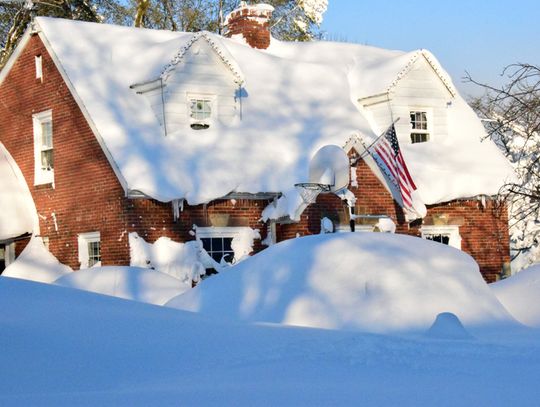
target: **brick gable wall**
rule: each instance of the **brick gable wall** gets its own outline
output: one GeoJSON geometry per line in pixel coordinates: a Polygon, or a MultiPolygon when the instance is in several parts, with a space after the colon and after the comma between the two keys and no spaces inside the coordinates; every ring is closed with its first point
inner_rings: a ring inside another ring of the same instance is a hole
{"type": "MultiPolygon", "coordinates": [[[[269,200],[217,200],[206,205],[186,206],[177,221],[173,220],[172,205],[149,199],[127,199],[121,186],[83,115],[38,36],[33,36],[0,87],[0,139],[19,165],[28,183],[40,216],[41,235],[49,237],[50,251],[62,262],[75,269],[79,267],[78,260],[77,233],[96,231],[101,233],[103,265],[129,265],[128,232],[136,232],[148,242],[153,242],[163,235],[180,242],[195,239],[190,233],[193,225],[210,226],[214,221],[213,214],[228,214],[227,226],[248,226],[261,231],[262,238],[266,238],[266,225],[260,222],[262,210],[267,206],[269,200]],[[48,185],[34,186],[34,163],[32,114],[52,109],[55,165],[55,186],[48,185]],[[35,79],[34,66],[34,55],[43,55],[43,83],[35,79]]],[[[509,261],[509,241],[505,206],[501,208],[489,200],[485,207],[478,200],[460,200],[429,207],[425,222],[429,223],[435,215],[444,214],[449,221],[459,225],[462,238],[462,248],[476,259],[486,280],[493,281],[500,272],[503,264],[509,261]]],[[[419,236],[421,224],[407,224],[400,208],[364,162],[360,161],[356,168],[359,187],[351,189],[357,197],[357,213],[391,216],[397,226],[397,232],[419,236]]],[[[298,223],[276,226],[279,241],[301,235],[320,233],[320,218],[326,216],[338,223],[347,223],[346,207],[335,195],[327,194],[318,196],[317,203],[308,207],[298,223]]],[[[255,252],[264,249],[259,241],[255,241],[255,252]]]]}
{"type": "Polygon", "coordinates": [[[50,249],[59,260],[73,268],[78,268],[78,256],[77,233],[100,231],[102,242],[102,256],[105,264],[124,264],[128,254],[127,237],[120,238],[120,231],[126,230],[126,219],[123,210],[125,203],[123,190],[78,106],[40,39],[36,34],[29,41],[0,87],[0,116],[7,119],[0,122],[0,139],[17,162],[29,186],[40,217],[41,235],[49,238],[50,249]],[[55,186],[50,184],[34,186],[34,147],[32,114],[52,109],[55,186]],[[42,55],[43,81],[35,79],[35,55],[42,55]]]}

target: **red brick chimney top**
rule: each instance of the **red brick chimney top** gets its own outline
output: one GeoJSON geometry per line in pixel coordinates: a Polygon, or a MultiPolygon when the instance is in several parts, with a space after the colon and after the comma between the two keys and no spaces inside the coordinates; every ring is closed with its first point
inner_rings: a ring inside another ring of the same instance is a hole
{"type": "Polygon", "coordinates": [[[274,9],[271,5],[265,4],[247,5],[245,1],[242,1],[237,9],[233,10],[225,19],[225,36],[229,37],[240,34],[252,48],[265,49],[270,45],[270,40],[271,36],[269,28],[269,21],[272,15],[274,9]]]}

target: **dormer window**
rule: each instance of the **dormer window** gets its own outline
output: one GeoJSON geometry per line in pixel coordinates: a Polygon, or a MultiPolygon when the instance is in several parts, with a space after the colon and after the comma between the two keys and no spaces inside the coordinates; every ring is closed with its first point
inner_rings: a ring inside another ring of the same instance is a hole
{"type": "Polygon", "coordinates": [[[427,111],[410,111],[410,121],[412,126],[411,139],[411,143],[418,143],[427,142],[430,138],[429,130],[431,126],[428,120],[429,115],[427,111]]]}
{"type": "Polygon", "coordinates": [[[189,100],[190,116],[190,124],[191,128],[197,130],[206,129],[210,127],[212,117],[214,100],[208,97],[196,97],[192,96],[189,100]]]}

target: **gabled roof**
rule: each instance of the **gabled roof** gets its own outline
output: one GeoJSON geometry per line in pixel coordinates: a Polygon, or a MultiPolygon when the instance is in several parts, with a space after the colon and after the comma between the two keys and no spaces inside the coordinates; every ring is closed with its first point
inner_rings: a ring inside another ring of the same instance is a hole
{"type": "Polygon", "coordinates": [[[244,81],[244,77],[240,68],[227,48],[223,45],[218,37],[206,31],[202,31],[194,34],[191,39],[182,48],[169,64],[165,66],[159,77],[165,81],[168,76],[182,60],[189,49],[198,41],[205,40],[217,54],[223,62],[229,69],[232,73],[235,79],[235,83],[241,85],[244,81]]]}
{"type": "Polygon", "coordinates": [[[397,75],[396,77],[388,87],[387,92],[391,92],[397,85],[400,81],[412,68],[418,59],[422,57],[426,60],[450,93],[454,97],[458,94],[448,74],[445,72],[436,59],[429,51],[423,49],[419,49],[421,50],[413,51],[409,61],[397,75]]]}
{"type": "MultiPolygon", "coordinates": [[[[295,183],[306,181],[310,159],[320,147],[330,144],[344,145],[352,134],[360,134],[368,142],[376,137],[371,125],[355,103],[359,98],[389,91],[415,60],[422,57],[427,60],[451,92],[456,92],[444,71],[427,51],[400,52],[353,44],[324,42],[290,43],[273,40],[268,50],[255,50],[237,40],[206,32],[196,34],[143,29],[38,17],[36,26],[92,128],[127,191],[138,191],[161,201],[185,198],[191,205],[206,202],[232,193],[286,192],[292,190],[295,183]],[[231,123],[216,122],[207,130],[197,131],[190,128],[165,136],[148,100],[131,89],[130,85],[154,78],[166,77],[184,58],[188,49],[198,41],[206,41],[228,67],[244,89],[233,96],[241,114],[231,123]]],[[[497,192],[509,167],[500,153],[479,140],[485,135],[479,120],[456,93],[454,106],[449,113],[449,135],[429,146],[402,146],[405,157],[413,161],[409,166],[427,204],[463,197],[497,192]],[[458,185],[466,167],[466,187],[458,185]]]]}

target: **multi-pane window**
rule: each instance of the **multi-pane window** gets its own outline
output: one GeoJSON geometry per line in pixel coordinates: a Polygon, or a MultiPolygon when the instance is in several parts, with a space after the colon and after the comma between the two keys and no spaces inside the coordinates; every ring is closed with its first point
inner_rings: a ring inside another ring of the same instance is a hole
{"type": "Polygon", "coordinates": [[[192,99],[190,109],[191,107],[191,117],[196,120],[203,120],[211,118],[211,101],[207,99],[192,99]]]}
{"type": "Polygon", "coordinates": [[[100,241],[91,241],[93,242],[88,242],[88,267],[91,267],[100,262],[101,260],[100,241]]]}
{"type": "Polygon", "coordinates": [[[410,111],[410,121],[412,126],[411,139],[411,143],[416,143],[427,142],[429,139],[429,132],[428,113],[425,111],[410,111]]]}
{"type": "Polygon", "coordinates": [[[0,273],[5,269],[6,265],[6,249],[4,244],[0,244],[0,273]]]}
{"type": "Polygon", "coordinates": [[[222,259],[230,264],[234,261],[234,252],[231,245],[233,238],[231,237],[205,237],[200,239],[203,245],[203,247],[206,251],[216,262],[221,263],[222,259]]]}
{"type": "Polygon", "coordinates": [[[101,262],[101,251],[100,232],[89,232],[87,233],[83,233],[78,235],[78,244],[79,256],[80,268],[83,269],[92,267],[101,262]]]}
{"type": "Polygon", "coordinates": [[[454,247],[461,250],[461,237],[459,233],[459,226],[455,225],[423,225],[421,229],[421,234],[422,238],[440,243],[454,247]]]}
{"type": "Polygon", "coordinates": [[[426,239],[429,240],[435,241],[446,245],[449,245],[450,238],[450,234],[430,234],[425,236],[426,239]]]}
{"type": "Polygon", "coordinates": [[[0,273],[1,275],[5,268],[12,263],[15,259],[15,242],[5,242],[0,244],[0,273]]]}
{"type": "Polygon", "coordinates": [[[53,145],[52,124],[52,120],[48,120],[41,123],[41,166],[43,170],[51,170],[54,168],[53,155],[53,145]]]}
{"type": "Polygon", "coordinates": [[[210,122],[211,117],[212,119],[212,99],[208,98],[203,98],[195,97],[189,99],[191,126],[191,127],[197,130],[209,128],[210,122]]]}
{"type": "MultiPolygon", "coordinates": [[[[233,249],[235,238],[242,240],[246,233],[253,232],[249,227],[223,227],[218,226],[214,227],[196,227],[196,237],[202,244],[204,251],[217,263],[228,262],[226,263],[233,264],[239,260],[234,256],[242,256],[247,253],[242,254],[241,251],[235,253],[233,249]]],[[[209,275],[216,272],[210,263],[206,263],[206,274],[209,275]]],[[[240,248],[236,247],[237,251],[240,248]]]]}
{"type": "Polygon", "coordinates": [[[35,177],[34,184],[37,185],[50,183],[54,185],[54,160],[53,137],[53,131],[52,112],[51,110],[39,113],[33,115],[34,142],[35,164],[35,177]]]}

